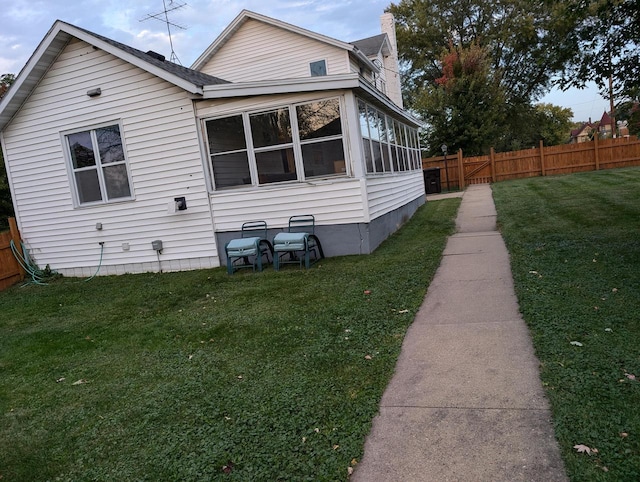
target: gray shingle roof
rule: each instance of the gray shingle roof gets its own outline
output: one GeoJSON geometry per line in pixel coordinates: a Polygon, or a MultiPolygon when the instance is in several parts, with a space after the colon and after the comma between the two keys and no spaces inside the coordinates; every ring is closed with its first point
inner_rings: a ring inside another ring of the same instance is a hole
{"type": "Polygon", "coordinates": [[[362,52],[367,56],[377,55],[380,50],[381,50],[386,37],[384,33],[363,39],[357,40],[350,43],[355,46],[362,52]]]}
{"type": "Polygon", "coordinates": [[[164,60],[160,60],[142,51],[116,41],[77,26],[74,27],[110,44],[148,63],[166,71],[200,87],[207,85],[229,84],[230,82],[174,63],[164,60]]]}

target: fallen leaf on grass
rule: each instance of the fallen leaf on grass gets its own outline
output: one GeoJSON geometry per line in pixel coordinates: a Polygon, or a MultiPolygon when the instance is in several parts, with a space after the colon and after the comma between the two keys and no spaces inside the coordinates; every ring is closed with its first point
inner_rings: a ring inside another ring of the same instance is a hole
{"type": "Polygon", "coordinates": [[[364,358],[367,360],[371,360],[372,358],[372,356],[370,355],[366,355],[364,358]]]}
{"type": "Polygon", "coordinates": [[[351,476],[353,473],[354,469],[352,467],[348,467],[347,470],[349,476],[351,476]]]}
{"type": "Polygon", "coordinates": [[[605,328],[605,330],[603,331],[608,332],[612,332],[614,331],[610,328],[605,328]]]}
{"type": "Polygon", "coordinates": [[[583,344],[577,341],[571,341],[570,344],[575,346],[582,347],[583,345],[583,344]]]}
{"type": "Polygon", "coordinates": [[[593,453],[598,453],[598,450],[595,448],[591,448],[585,445],[581,444],[576,444],[573,448],[577,450],[578,453],[585,453],[589,455],[593,453]]]}
{"type": "Polygon", "coordinates": [[[233,469],[234,465],[230,460],[226,465],[222,467],[222,471],[226,474],[230,474],[233,469]]]}
{"type": "Polygon", "coordinates": [[[88,383],[89,382],[85,379],[80,379],[78,380],[71,385],[79,385],[88,383]]]}
{"type": "Polygon", "coordinates": [[[410,311],[407,309],[405,309],[403,310],[398,311],[398,313],[402,314],[407,313],[410,311]]]}
{"type": "Polygon", "coordinates": [[[613,288],[612,291],[613,292],[615,293],[619,290],[617,288],[613,288]]]}
{"type": "Polygon", "coordinates": [[[367,295],[371,294],[371,291],[369,290],[364,290],[364,294],[367,295]]]}
{"type": "Polygon", "coordinates": [[[633,374],[625,373],[626,378],[628,378],[630,380],[636,380],[636,376],[633,374]]]}
{"type": "Polygon", "coordinates": [[[61,378],[56,379],[56,383],[59,383],[64,381],[65,379],[65,377],[61,377],[61,378]]]}
{"type": "Polygon", "coordinates": [[[624,432],[620,433],[620,435],[623,439],[624,438],[628,437],[628,433],[624,432]]]}
{"type": "Polygon", "coordinates": [[[192,354],[188,356],[189,361],[190,360],[194,357],[193,356],[192,354]]]}

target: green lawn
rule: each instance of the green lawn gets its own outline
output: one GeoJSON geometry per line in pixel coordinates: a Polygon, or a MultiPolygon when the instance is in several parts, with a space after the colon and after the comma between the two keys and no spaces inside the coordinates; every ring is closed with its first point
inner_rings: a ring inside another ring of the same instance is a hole
{"type": "Polygon", "coordinates": [[[59,279],[47,286],[15,287],[0,294],[0,475],[2,481],[158,480],[347,480],[347,468],[361,458],[364,441],[383,391],[392,374],[405,332],[413,319],[440,260],[447,236],[452,233],[459,199],[430,202],[372,255],[326,259],[307,271],[289,267],[277,273],[271,267],[262,273],[241,272],[228,277],[224,268],[191,272],[98,277],[86,283],[76,279],[59,279]]]}
{"type": "Polygon", "coordinates": [[[573,481],[640,481],[640,335],[640,168],[625,169],[498,183],[493,186],[499,223],[511,256],[512,268],[521,310],[531,330],[536,351],[541,363],[541,376],[552,406],[556,433],[569,475],[573,481]],[[584,445],[598,452],[578,452],[575,445],[584,445]]]}

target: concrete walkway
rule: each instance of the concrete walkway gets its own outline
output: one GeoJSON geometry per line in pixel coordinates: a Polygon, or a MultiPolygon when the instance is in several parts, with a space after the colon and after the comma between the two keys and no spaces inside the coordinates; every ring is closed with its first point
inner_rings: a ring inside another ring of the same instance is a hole
{"type": "Polygon", "coordinates": [[[443,259],[414,322],[407,332],[395,373],[381,400],[380,409],[366,442],[364,457],[356,467],[351,480],[359,482],[462,481],[567,481],[551,424],[550,410],[539,379],[538,361],[534,353],[528,330],[520,314],[513,286],[508,253],[496,226],[496,213],[490,185],[476,185],[466,189],[456,220],[457,233],[448,239],[443,259]]]}

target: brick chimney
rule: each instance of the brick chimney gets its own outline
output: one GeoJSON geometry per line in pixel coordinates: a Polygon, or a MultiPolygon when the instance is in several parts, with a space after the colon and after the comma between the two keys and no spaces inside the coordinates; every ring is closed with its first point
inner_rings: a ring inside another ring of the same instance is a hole
{"type": "Polygon", "coordinates": [[[390,45],[390,51],[389,55],[384,56],[383,65],[385,72],[386,88],[388,97],[400,107],[403,107],[401,85],[399,71],[398,55],[395,26],[395,20],[392,13],[384,13],[380,18],[382,33],[387,34],[390,45]]]}

